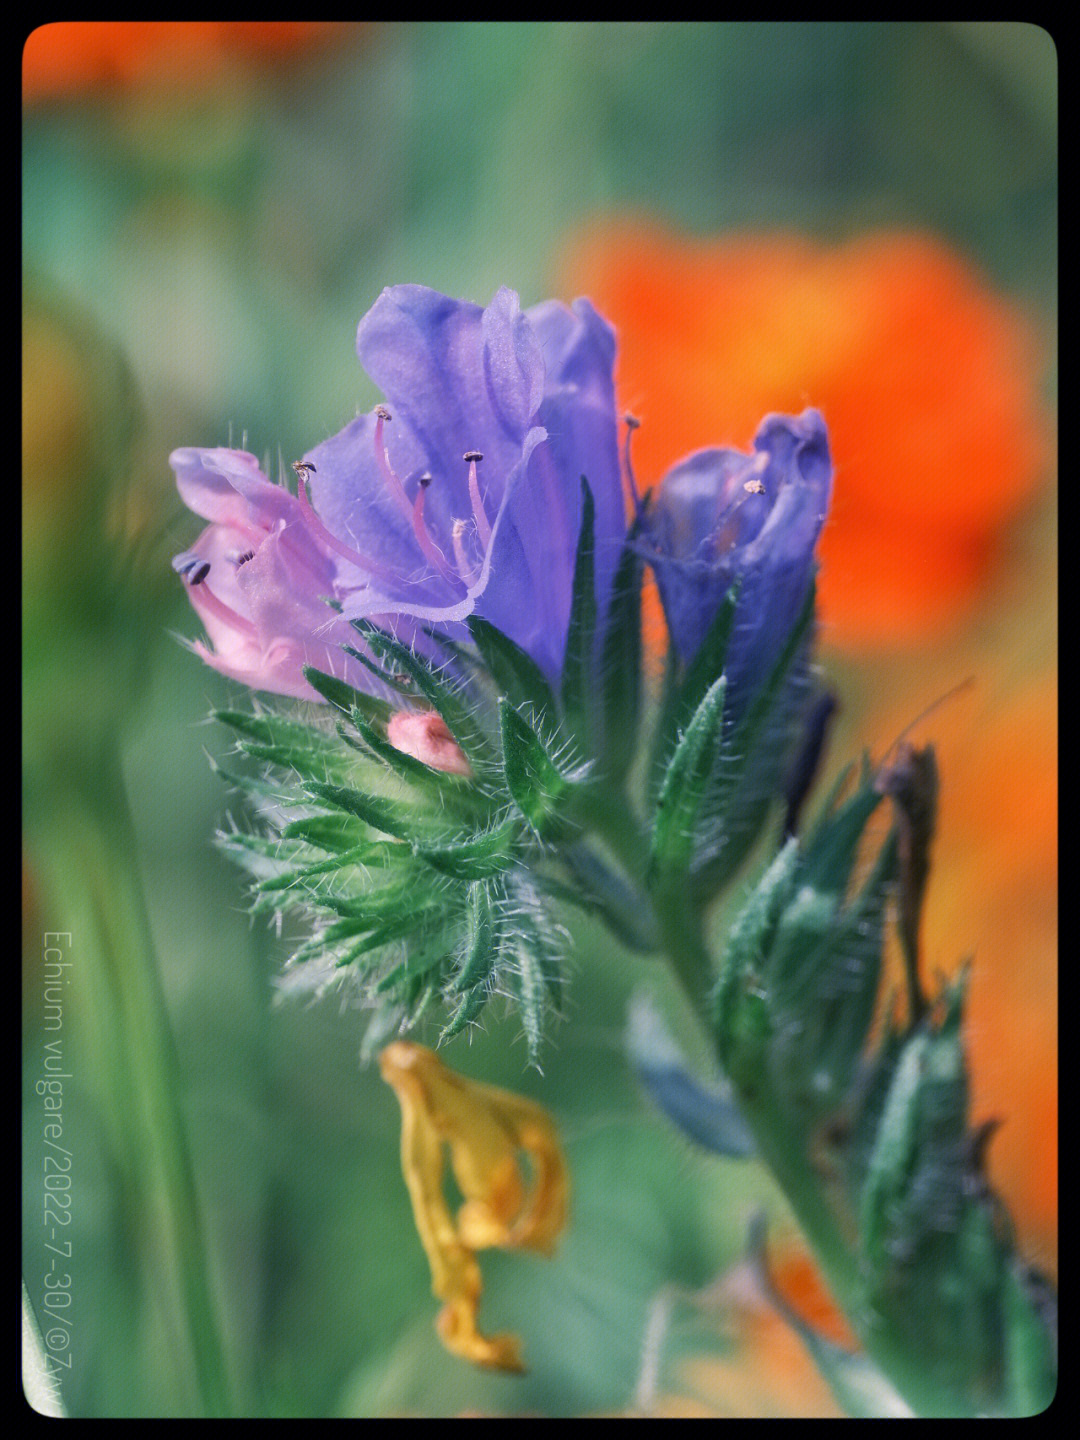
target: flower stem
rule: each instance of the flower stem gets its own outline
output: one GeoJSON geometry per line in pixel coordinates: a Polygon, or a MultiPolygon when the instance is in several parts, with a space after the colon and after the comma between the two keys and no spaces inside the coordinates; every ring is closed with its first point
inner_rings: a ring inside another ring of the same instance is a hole
{"type": "Polygon", "coordinates": [[[82,1038],[105,1088],[100,1100],[115,1158],[136,1215],[149,1234],[148,1250],[165,1273],[149,1282],[148,1293],[171,1312],[171,1330],[180,1334],[204,1413],[220,1417],[234,1413],[221,1332],[207,1268],[207,1253],[189,1148],[179,1106],[181,1081],[138,873],[135,840],[116,755],[109,756],[84,790],[69,789],[64,806],[30,838],[33,858],[64,930],[72,930],[78,958],[77,975],[82,1038]]]}

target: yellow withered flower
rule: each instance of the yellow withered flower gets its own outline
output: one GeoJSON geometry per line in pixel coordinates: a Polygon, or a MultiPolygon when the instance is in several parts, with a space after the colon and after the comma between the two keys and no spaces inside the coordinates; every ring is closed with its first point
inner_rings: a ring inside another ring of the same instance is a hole
{"type": "Polygon", "coordinates": [[[476,1326],[483,1280],[474,1251],[487,1247],[526,1248],[550,1255],[567,1220],[568,1176],[553,1122],[541,1105],[507,1091],[467,1079],[449,1070],[429,1048],[398,1040],[381,1051],[380,1066],[384,1079],[393,1087],[403,1111],[402,1164],[419,1234],[431,1265],[433,1294],[445,1302],[436,1325],[446,1349],[479,1365],[511,1371],[523,1371],[518,1337],[510,1333],[484,1337],[476,1326]],[[454,1219],[443,1191],[443,1146],[449,1147],[451,1167],[464,1201],[454,1219]],[[528,1159],[529,1171],[523,1170],[522,1154],[528,1159]]]}

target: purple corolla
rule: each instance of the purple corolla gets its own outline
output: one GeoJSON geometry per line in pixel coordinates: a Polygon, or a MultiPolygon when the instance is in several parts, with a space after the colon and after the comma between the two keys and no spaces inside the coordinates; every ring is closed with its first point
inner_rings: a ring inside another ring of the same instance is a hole
{"type": "Polygon", "coordinates": [[[820,412],[808,408],[800,416],[768,415],[759,426],[751,454],[720,448],[700,450],[678,463],[663,479],[643,517],[642,550],[654,570],[674,650],[684,663],[693,659],[736,579],[740,582],[735,621],[724,664],[727,681],[726,714],[737,719],[776,662],[804,605],[815,571],[814,550],[828,510],[833,475],[825,425],[820,412]]]}
{"type": "Polygon", "coordinates": [[[551,301],[522,313],[515,293],[502,288],[485,309],[412,285],[387,288],[358,326],[357,355],[386,400],[296,462],[297,495],[268,481],[251,455],[227,449],[180,449],[170,457],[183,500],[211,523],[190,550],[174,559],[214,648],[195,646],[208,664],[254,688],[317,700],[302,671],[305,665],[331,671],[366,689],[376,683],[365,669],[339,648],[363,643],[348,621],[366,617],[408,639],[431,627],[453,636],[471,613],[486,619],[525,649],[553,682],[560,676],[569,618],[575,555],[582,515],[581,476],[587,477],[596,505],[596,591],[602,622],[626,529],[613,383],[614,333],[586,299],[567,307],[551,301]]]}

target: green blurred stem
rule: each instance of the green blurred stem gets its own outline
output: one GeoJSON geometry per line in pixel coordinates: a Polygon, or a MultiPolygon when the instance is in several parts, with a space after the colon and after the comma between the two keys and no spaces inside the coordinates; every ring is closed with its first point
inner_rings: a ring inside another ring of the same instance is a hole
{"type": "Polygon", "coordinates": [[[181,1079],[138,873],[137,848],[117,758],[109,755],[80,792],[73,784],[56,807],[41,806],[32,838],[35,862],[47,878],[51,899],[79,930],[73,937],[93,1037],[102,1047],[101,1070],[110,1080],[108,1124],[144,1223],[157,1237],[166,1268],[166,1292],[172,1301],[174,1330],[183,1335],[205,1414],[219,1417],[234,1414],[220,1329],[208,1273],[208,1252],[202,1228],[192,1163],[180,1111],[181,1079]]]}
{"type": "Polygon", "coordinates": [[[703,1027],[706,1038],[711,1038],[710,998],[716,975],[705,943],[703,910],[687,892],[687,886],[681,886],[660,886],[654,891],[653,898],[663,940],[664,951],[695,1013],[703,1027]]]}
{"type": "Polygon", "coordinates": [[[709,998],[715,976],[704,938],[703,912],[691,895],[686,884],[655,887],[647,898],[646,883],[650,861],[649,843],[643,825],[624,793],[615,788],[600,785],[589,789],[586,808],[577,819],[603,839],[641,893],[641,905],[652,905],[662,937],[664,951],[695,1013],[710,1036],[709,998]]]}

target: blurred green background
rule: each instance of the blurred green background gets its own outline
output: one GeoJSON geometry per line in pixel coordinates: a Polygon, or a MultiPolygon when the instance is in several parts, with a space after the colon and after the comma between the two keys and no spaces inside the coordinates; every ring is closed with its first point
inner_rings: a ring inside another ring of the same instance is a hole
{"type": "MultiPolygon", "coordinates": [[[[336,1002],[275,1004],[273,987],[288,941],[246,917],[239,877],[210,844],[235,801],[206,762],[229,745],[205,716],[237,694],[177,642],[199,630],[168,562],[200,529],[177,500],[166,457],[178,445],[245,444],[276,470],[377,400],[352,351],[356,323],[384,285],[412,280],[482,302],[506,283],[528,304],[564,289],[567,246],[582,227],[604,226],[629,213],[699,237],[783,230],[838,244],[868,229],[928,230],[965,256],[1049,337],[1056,303],[1056,53],[1047,32],[1024,24],[127,25],[43,26],[27,42],[24,76],[24,1271],[39,1316],[50,1258],[43,1250],[42,933],[72,932],[70,982],[64,996],[64,1144],[72,1149],[70,1342],[56,1351],[71,1415],[195,1414],[214,1392],[239,1413],[268,1416],[618,1411],[630,1404],[639,1375],[647,1305],[665,1283],[699,1287],[738,1259],[748,1215],[761,1199],[781,1227],[783,1207],[756,1168],[695,1154],[650,1107],[629,1074],[622,1043],[627,995],[641,981],[654,985],[677,1028],[686,1021],[659,968],[623,954],[600,930],[578,923],[572,1013],[539,1074],[526,1071],[514,1021],[449,1047],[451,1065],[540,1098],[559,1119],[573,1173],[574,1223],[555,1261],[489,1256],[481,1323],[523,1334],[528,1377],[482,1375],[443,1353],[432,1329],[435,1309],[398,1162],[398,1105],[375,1073],[358,1071],[359,1018],[336,1002]],[[214,1324],[226,1353],[226,1379],[216,1374],[214,1324]]],[[[845,700],[832,769],[864,742],[881,749],[926,702],[974,669],[992,679],[954,727],[958,753],[1015,700],[1022,748],[1040,727],[1040,785],[1053,773],[1056,616],[1052,495],[1047,474],[1025,496],[959,622],[890,654],[837,652],[830,662],[845,700]],[[1051,703],[1024,721],[1027,692],[1050,677],[1051,703]]],[[[1034,1195],[1022,1189],[1030,1126],[1055,1124],[1053,1077],[1009,1079],[1016,1163],[999,1177],[1041,1264],[1054,1266],[1054,1175],[1034,1195]]],[[[1018,1005],[1053,1051],[1051,894],[1020,938],[1031,978],[1018,1005]]],[[[979,899],[968,892],[932,958],[949,969],[971,945],[979,899]]],[[[1047,343],[1030,384],[1046,401],[1053,345],[1047,343]]],[[[1037,855],[1051,888],[1057,852],[1037,855]]],[[[986,766],[1008,763],[987,743],[986,766]]]]}

